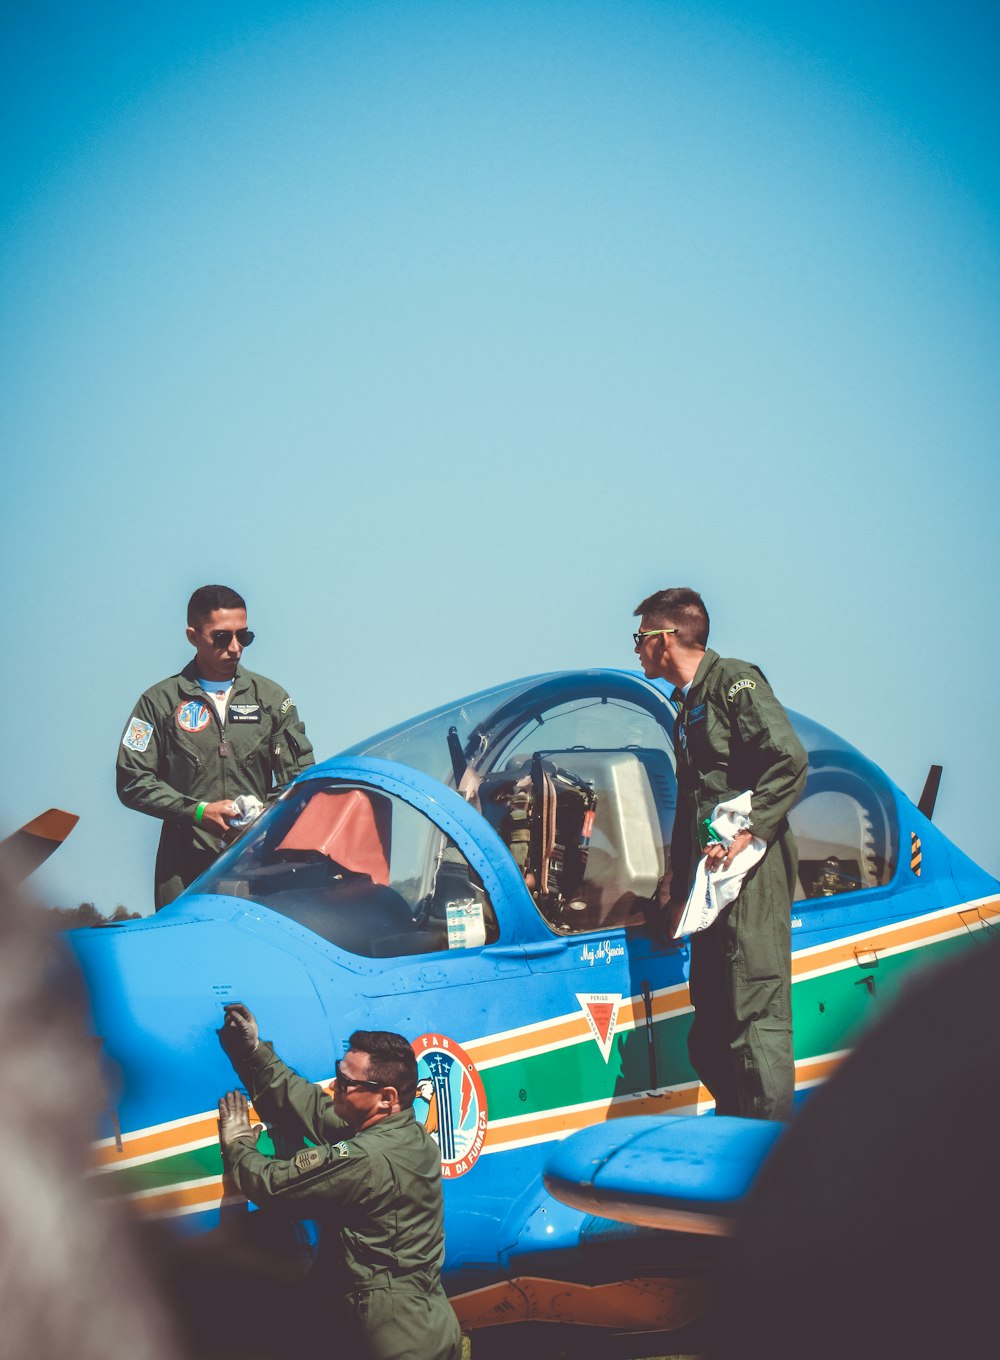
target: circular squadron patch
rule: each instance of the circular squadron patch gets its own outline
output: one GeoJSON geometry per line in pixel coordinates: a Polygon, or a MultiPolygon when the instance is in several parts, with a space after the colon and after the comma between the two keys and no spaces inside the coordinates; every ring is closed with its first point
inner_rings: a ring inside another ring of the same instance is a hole
{"type": "Polygon", "coordinates": [[[203,704],[196,700],[191,700],[179,706],[176,712],[176,723],[183,731],[194,733],[204,730],[211,721],[211,716],[207,707],[203,704]]]}
{"type": "Polygon", "coordinates": [[[417,1095],[413,1110],[419,1120],[423,1111],[423,1126],[439,1145],[443,1179],[456,1178],[468,1172],[477,1160],[484,1145],[488,1123],[487,1103],[482,1080],[471,1059],[454,1040],[439,1034],[426,1034],[412,1042],[418,1064],[417,1095]]]}

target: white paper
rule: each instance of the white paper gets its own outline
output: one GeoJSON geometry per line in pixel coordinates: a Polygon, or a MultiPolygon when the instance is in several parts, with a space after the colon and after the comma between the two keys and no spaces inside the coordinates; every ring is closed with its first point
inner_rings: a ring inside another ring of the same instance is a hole
{"type": "Polygon", "coordinates": [[[448,948],[452,949],[481,946],[485,944],[486,935],[485,922],[482,904],[474,898],[447,904],[446,913],[448,948]]]}

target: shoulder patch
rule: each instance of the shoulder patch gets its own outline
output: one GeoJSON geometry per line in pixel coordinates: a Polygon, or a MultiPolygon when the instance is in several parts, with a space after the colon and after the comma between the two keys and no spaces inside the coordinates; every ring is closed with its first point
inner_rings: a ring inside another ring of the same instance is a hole
{"type": "Polygon", "coordinates": [[[300,1172],[305,1172],[314,1169],[324,1161],[324,1154],[319,1148],[309,1148],[298,1151],[293,1159],[296,1169],[300,1172]]]}
{"type": "Polygon", "coordinates": [[[756,688],[755,682],[747,678],[739,680],[733,684],[727,692],[727,700],[732,701],[735,696],[740,692],[747,689],[752,690],[756,688]]]}
{"type": "Polygon", "coordinates": [[[347,1142],[342,1141],[333,1145],[333,1150],[337,1152],[338,1158],[347,1158],[350,1154],[350,1148],[347,1142]]]}
{"type": "Polygon", "coordinates": [[[286,697],[282,703],[279,712],[283,716],[294,703],[293,699],[290,697],[286,697]]]}
{"type": "Polygon", "coordinates": [[[121,744],[128,749],[138,752],[144,752],[147,748],[154,730],[152,724],[133,716],[121,744]]]}

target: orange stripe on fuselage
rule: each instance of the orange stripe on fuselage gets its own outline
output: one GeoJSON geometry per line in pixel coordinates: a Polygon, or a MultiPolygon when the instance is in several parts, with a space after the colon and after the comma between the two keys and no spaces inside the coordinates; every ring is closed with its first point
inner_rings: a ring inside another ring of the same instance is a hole
{"type": "MultiPolygon", "coordinates": [[[[526,1050],[558,1046],[562,1044],[589,1039],[591,1034],[588,1022],[582,1012],[548,1024],[543,1022],[529,1031],[464,1043],[465,1050],[476,1063],[481,1064],[518,1056],[526,1050]]],[[[652,996],[651,1005],[654,1019],[691,1008],[687,986],[680,983],[669,990],[652,996]]],[[[641,1000],[626,999],[619,1008],[616,1029],[633,1027],[645,1021],[644,1005],[641,1000]]]]}
{"type": "MultiPolygon", "coordinates": [[[[792,955],[793,977],[798,979],[859,962],[859,954],[924,945],[1000,918],[1000,898],[990,898],[962,903],[952,908],[821,945],[811,946],[792,955]]],[[[123,1134],[121,1152],[110,1138],[92,1146],[94,1170],[111,1170],[132,1159],[175,1154],[214,1142],[218,1136],[217,1117],[206,1112],[168,1126],[123,1134]]],[[[588,1022],[582,1012],[548,1023],[542,1022],[519,1033],[465,1041],[464,1048],[477,1063],[517,1060],[537,1050],[590,1038],[588,1022]]],[[[492,1125],[486,1145],[496,1147],[524,1139],[556,1136],[597,1121],[599,1105],[583,1113],[556,1113],[497,1128],[492,1125]]],[[[605,1119],[645,1111],[684,1112],[712,1106],[707,1091],[692,1087],[652,1095],[644,1094],[605,1107],[605,1119]]],[[[654,1020],[691,1009],[687,986],[681,984],[652,995],[651,1006],[654,1020]]],[[[799,1084],[819,1081],[837,1066],[840,1056],[804,1060],[795,1065],[799,1084]]],[[[644,1024],[645,1016],[641,998],[623,1000],[619,1013],[620,1028],[644,1024]]]]}
{"type": "Polygon", "coordinates": [[[122,1151],[119,1152],[115,1143],[106,1141],[94,1149],[93,1162],[97,1167],[114,1166],[124,1159],[160,1153],[174,1154],[189,1147],[218,1139],[218,1120],[211,1118],[196,1118],[181,1128],[176,1127],[143,1134],[122,1135],[122,1151]]]}
{"type": "Polygon", "coordinates": [[[1000,898],[981,902],[962,904],[937,916],[926,916],[852,936],[834,943],[811,947],[792,955],[793,978],[822,971],[840,964],[858,962],[858,953],[903,948],[909,945],[927,944],[944,937],[970,928],[974,923],[967,919],[971,910],[976,910],[985,924],[986,918],[1000,917],[1000,898]]]}
{"type": "MultiPolygon", "coordinates": [[[[690,1085],[643,1093],[576,1110],[561,1110],[512,1122],[501,1121],[489,1125],[485,1147],[487,1151],[498,1151],[513,1143],[558,1138],[603,1121],[640,1114],[694,1114],[714,1108],[714,1100],[707,1088],[702,1085],[690,1085]]],[[[836,1053],[796,1061],[796,1085],[806,1086],[826,1079],[843,1060],[844,1053],[836,1053]]]]}
{"type": "MultiPolygon", "coordinates": [[[[121,1135],[121,1151],[113,1139],[106,1139],[92,1146],[92,1165],[95,1170],[117,1167],[127,1160],[152,1156],[158,1153],[170,1155],[212,1144],[218,1140],[219,1130],[217,1114],[201,1114],[169,1126],[134,1132],[121,1135]]],[[[252,1121],[260,1120],[256,1112],[250,1105],[249,1116],[252,1121]]]]}

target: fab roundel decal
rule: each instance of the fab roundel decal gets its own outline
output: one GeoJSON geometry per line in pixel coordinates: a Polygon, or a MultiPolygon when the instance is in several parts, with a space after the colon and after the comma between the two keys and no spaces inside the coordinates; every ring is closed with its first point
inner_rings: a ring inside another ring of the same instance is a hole
{"type": "Polygon", "coordinates": [[[414,1113],[437,1143],[440,1149],[443,1179],[456,1178],[469,1171],[478,1158],[484,1145],[488,1122],[487,1103],[482,1080],[471,1059],[454,1040],[439,1034],[426,1034],[412,1042],[418,1065],[418,1081],[414,1113]]]}

